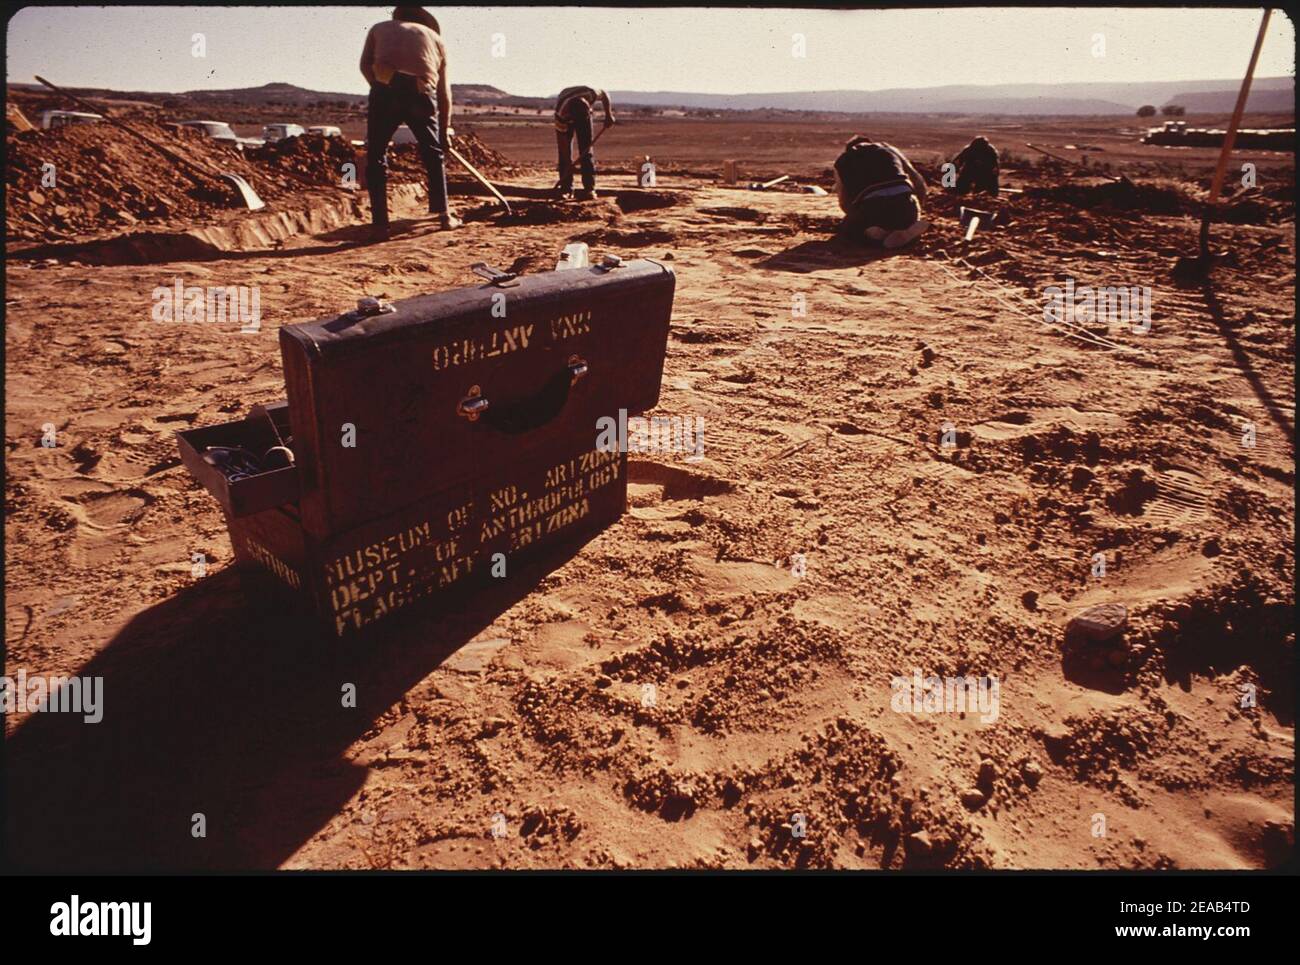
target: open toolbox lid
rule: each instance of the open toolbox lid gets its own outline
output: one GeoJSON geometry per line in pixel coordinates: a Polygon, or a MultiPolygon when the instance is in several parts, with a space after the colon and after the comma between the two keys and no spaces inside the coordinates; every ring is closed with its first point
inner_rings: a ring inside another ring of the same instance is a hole
{"type": "Polygon", "coordinates": [[[672,269],[650,260],[613,261],[605,265],[515,277],[486,268],[487,283],[380,305],[372,299],[355,311],[279,329],[290,417],[301,487],[302,527],[321,539],[445,488],[487,475],[504,477],[521,460],[544,451],[549,428],[589,427],[594,445],[598,418],[643,412],[658,401],[675,285],[672,269]]]}

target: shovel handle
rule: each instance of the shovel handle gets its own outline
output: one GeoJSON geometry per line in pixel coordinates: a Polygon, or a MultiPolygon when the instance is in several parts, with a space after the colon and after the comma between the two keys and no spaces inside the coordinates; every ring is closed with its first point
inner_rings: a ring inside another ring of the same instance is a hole
{"type": "Polygon", "coordinates": [[[491,193],[503,206],[507,214],[512,213],[509,203],[502,193],[493,185],[458,152],[448,142],[447,151],[476,179],[488,189],[491,193]]]}
{"type": "MultiPolygon", "coordinates": [[[[596,142],[597,142],[609,127],[614,126],[611,124],[606,124],[601,129],[593,138],[590,146],[594,148],[596,142]]],[[[576,168],[580,162],[580,155],[574,155],[571,160],[571,167],[576,168]]]]}
{"type": "Polygon", "coordinates": [[[103,108],[97,108],[78,96],[60,88],[37,74],[34,78],[40,83],[93,113],[98,113],[109,123],[125,131],[146,144],[183,169],[193,178],[193,171],[198,171],[200,175],[213,181],[222,181],[220,175],[205,168],[176,154],[122,122],[114,118],[103,108]]]}
{"type": "Polygon", "coordinates": [[[1091,174],[1099,175],[1109,180],[1119,182],[1121,178],[1090,171],[1083,165],[1071,160],[1052,153],[1036,146],[1029,142],[1025,142],[1027,147],[1040,153],[1057,160],[1074,166],[1091,174]]]}

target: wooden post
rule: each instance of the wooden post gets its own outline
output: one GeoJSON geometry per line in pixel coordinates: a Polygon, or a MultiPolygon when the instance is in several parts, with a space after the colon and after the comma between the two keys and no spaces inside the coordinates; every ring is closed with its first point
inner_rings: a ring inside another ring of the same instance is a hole
{"type": "Polygon", "coordinates": [[[1248,96],[1253,76],[1272,10],[1265,8],[1257,37],[1249,63],[1224,140],[1200,227],[1200,256],[1203,261],[1208,260],[1209,227],[1211,218],[1219,199],[1224,180],[1227,164],[1248,96]]]}

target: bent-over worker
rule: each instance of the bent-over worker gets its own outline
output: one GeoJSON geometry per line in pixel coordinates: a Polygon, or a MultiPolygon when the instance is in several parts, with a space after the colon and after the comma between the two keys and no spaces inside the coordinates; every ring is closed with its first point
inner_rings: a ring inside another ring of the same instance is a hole
{"type": "Polygon", "coordinates": [[[873,141],[859,134],[849,141],[834,165],[836,190],[840,206],[846,215],[839,229],[842,235],[892,249],[902,247],[915,241],[929,224],[921,216],[921,202],[926,196],[927,187],[924,179],[902,152],[888,143],[873,141]]]}
{"type": "Polygon", "coordinates": [[[374,25],[367,35],[359,67],[370,85],[367,122],[365,175],[371,202],[371,219],[375,238],[387,238],[389,227],[387,196],[387,148],[399,125],[405,123],[417,141],[427,177],[429,213],[438,215],[443,229],[459,227],[462,222],[453,215],[448,204],[444,154],[448,146],[451,105],[451,91],[444,44],[435,18],[421,7],[399,6],[394,9],[391,20],[374,25]]]}
{"type": "Polygon", "coordinates": [[[576,196],[578,200],[590,200],[596,197],[593,147],[593,106],[598,102],[603,103],[605,128],[616,123],[609,94],[602,90],[584,86],[565,88],[558,96],[554,116],[557,140],[559,176],[558,192],[562,197],[571,194],[573,185],[573,169],[572,148],[575,138],[577,142],[583,189],[576,196]]]}

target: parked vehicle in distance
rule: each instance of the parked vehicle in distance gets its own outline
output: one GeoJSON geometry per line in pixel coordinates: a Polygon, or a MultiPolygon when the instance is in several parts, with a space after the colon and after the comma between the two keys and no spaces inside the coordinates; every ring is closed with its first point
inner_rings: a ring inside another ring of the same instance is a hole
{"type": "MultiPolygon", "coordinates": [[[[1141,138],[1142,143],[1167,146],[1186,147],[1221,147],[1227,132],[1222,129],[1188,128],[1186,121],[1165,121],[1162,126],[1149,128],[1146,135],[1141,138]]],[[[1295,151],[1295,131],[1293,127],[1270,129],[1239,129],[1236,133],[1234,143],[1236,147],[1280,151],[1295,151]]]]}
{"type": "Polygon", "coordinates": [[[92,113],[61,110],[47,110],[41,114],[41,129],[52,129],[65,126],[95,123],[103,119],[102,115],[92,113]]]}
{"type": "Polygon", "coordinates": [[[327,137],[342,137],[342,132],[340,128],[335,126],[318,125],[307,128],[307,133],[321,135],[327,137]]]}
{"type": "Polygon", "coordinates": [[[209,120],[189,120],[176,123],[175,127],[181,127],[194,129],[211,138],[234,147],[238,150],[242,150],[246,147],[260,146],[260,142],[256,139],[244,138],[238,136],[227,123],[209,120]]]}
{"type": "Polygon", "coordinates": [[[267,143],[276,143],[305,134],[305,130],[301,125],[285,123],[263,125],[262,136],[267,143]]]}

